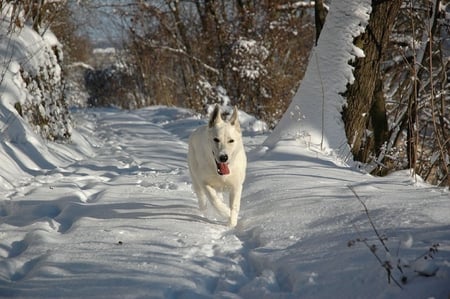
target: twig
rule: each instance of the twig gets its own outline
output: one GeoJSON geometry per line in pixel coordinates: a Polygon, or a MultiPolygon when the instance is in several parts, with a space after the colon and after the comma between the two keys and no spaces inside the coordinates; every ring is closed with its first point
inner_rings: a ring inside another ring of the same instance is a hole
{"type": "Polygon", "coordinates": [[[390,252],[383,239],[376,228],[374,223],[369,213],[368,209],[366,205],[359,196],[351,185],[346,186],[349,188],[361,204],[364,208],[365,213],[368,219],[371,226],[377,237],[383,246],[385,248],[386,252],[390,252]]]}
{"type": "MultiPolygon", "coordinates": [[[[359,237],[358,241],[364,243],[364,244],[375,257],[379,263],[381,267],[385,269],[387,273],[388,277],[388,283],[392,282],[390,281],[392,280],[400,289],[404,289],[403,288],[402,286],[392,274],[392,266],[389,262],[385,261],[384,261],[377,255],[373,245],[371,246],[367,241],[367,239],[363,238],[358,228],[354,225],[353,226],[357,232],[360,237],[359,237]]],[[[402,272],[401,268],[400,271],[402,272]]]]}
{"type": "MultiPolygon", "coordinates": [[[[377,254],[374,245],[370,245],[365,238],[362,238],[361,234],[357,227],[353,225],[355,229],[360,237],[358,241],[363,242],[375,257],[381,266],[383,268],[386,270],[388,277],[388,284],[392,280],[400,289],[404,289],[401,285],[392,274],[393,267],[389,261],[383,261],[377,254]]],[[[351,185],[346,186],[349,188],[364,208],[365,213],[368,219],[370,224],[378,239],[385,249],[386,253],[390,253],[390,251],[383,239],[376,228],[375,224],[370,216],[368,209],[366,205],[359,196],[351,185]]],[[[401,269],[400,270],[402,273],[401,269]]]]}

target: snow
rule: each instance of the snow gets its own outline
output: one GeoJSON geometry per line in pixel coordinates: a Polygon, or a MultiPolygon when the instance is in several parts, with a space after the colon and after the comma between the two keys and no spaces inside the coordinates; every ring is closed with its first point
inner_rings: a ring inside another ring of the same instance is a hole
{"type": "Polygon", "coordinates": [[[59,62],[63,59],[62,46],[57,40],[54,34],[49,29],[41,36],[28,26],[10,26],[8,16],[12,9],[10,4],[5,4],[0,12],[0,126],[3,139],[26,143],[35,138],[31,131],[39,132],[41,136],[54,140],[64,140],[71,132],[70,120],[67,116],[68,111],[62,100],[64,83],[62,79],[62,72],[59,62]],[[31,122],[34,125],[32,131],[28,126],[31,122]]]}
{"type": "Polygon", "coordinates": [[[266,60],[269,55],[269,51],[263,46],[261,42],[257,42],[256,40],[250,40],[238,39],[234,44],[232,48],[232,53],[233,57],[231,61],[231,69],[238,74],[241,79],[245,79],[253,81],[267,74],[267,70],[262,63],[262,61],[266,60]]]}
{"type": "MultiPolygon", "coordinates": [[[[204,216],[199,211],[186,164],[188,135],[197,127],[206,123],[206,119],[186,109],[158,106],[130,111],[111,109],[73,110],[74,128],[71,133],[71,142],[62,144],[43,141],[17,113],[13,103],[25,100],[26,92],[18,73],[24,65],[30,70],[36,70],[51,57],[34,56],[25,62],[13,59],[6,70],[1,87],[0,120],[0,298],[336,298],[447,298],[450,294],[450,198],[448,190],[432,187],[405,171],[381,178],[373,177],[347,166],[348,151],[339,112],[344,100],[339,94],[354,77],[347,61],[362,54],[349,41],[363,30],[370,10],[369,1],[333,1],[320,41],[312,54],[306,76],[288,112],[274,132],[269,135],[266,125],[243,112],[239,112],[248,159],[248,166],[238,226],[232,230],[211,210],[204,216]],[[387,271],[377,259],[385,266],[390,265],[393,278],[401,284],[388,283],[387,271]],[[389,251],[384,249],[372,226],[376,228],[389,251]]],[[[42,41],[24,27],[19,38],[27,36],[39,46],[42,41]]],[[[10,50],[5,42],[0,47],[2,63],[10,50]]],[[[49,34],[46,41],[58,44],[49,34]]],[[[29,55],[21,48],[16,54],[29,55]]]]}
{"type": "Polygon", "coordinates": [[[108,55],[112,55],[116,54],[116,49],[111,47],[107,47],[109,48],[96,48],[93,50],[93,54],[99,54],[108,55]]]}
{"type": "Polygon", "coordinates": [[[206,120],[186,109],[158,106],[132,111],[105,109],[80,110],[75,112],[76,130],[72,144],[47,144],[46,159],[66,161],[61,165],[42,165],[36,167],[15,147],[10,148],[16,159],[9,162],[9,172],[19,174],[25,172],[12,164],[24,163],[29,174],[0,188],[0,293],[2,297],[27,298],[365,298],[446,298],[450,293],[450,220],[448,216],[450,204],[448,191],[417,182],[406,171],[384,178],[371,177],[341,165],[334,158],[308,148],[299,140],[282,141],[272,148],[261,145],[267,134],[255,131],[245,116],[242,123],[249,162],[239,223],[236,229],[230,229],[210,211],[206,216],[200,214],[188,174],[186,158],[188,136],[197,126],[205,124],[206,120]],[[400,259],[410,266],[404,270],[409,282],[400,288],[392,283],[388,285],[386,273],[369,250],[362,243],[347,247],[348,242],[362,236],[377,245],[376,239],[361,205],[347,186],[352,187],[366,204],[377,229],[387,236],[392,258],[379,249],[380,258],[394,260],[400,259]],[[435,243],[439,243],[438,251],[431,262],[420,257],[435,243]],[[413,269],[434,274],[430,277],[418,275],[413,269]]]}
{"type": "Polygon", "coordinates": [[[342,161],[347,162],[351,160],[350,150],[345,133],[341,113],[345,100],[341,94],[345,92],[347,84],[354,82],[353,70],[349,63],[353,59],[364,55],[363,51],[353,44],[354,38],[362,33],[368,21],[371,8],[371,1],[343,0],[332,3],[316,47],[312,50],[305,75],[297,92],[287,111],[282,118],[271,136],[266,140],[265,145],[272,148],[278,141],[297,139],[301,140],[310,146],[337,157],[342,161]]]}

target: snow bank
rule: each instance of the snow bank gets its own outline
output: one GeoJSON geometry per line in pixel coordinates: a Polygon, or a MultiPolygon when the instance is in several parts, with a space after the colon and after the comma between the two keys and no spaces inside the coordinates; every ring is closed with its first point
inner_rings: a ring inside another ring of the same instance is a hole
{"type": "Polygon", "coordinates": [[[333,153],[345,161],[351,156],[345,133],[341,115],[342,107],[345,103],[345,99],[340,95],[346,90],[346,85],[354,80],[352,67],[347,63],[356,57],[364,54],[353,43],[354,38],[362,33],[368,22],[371,6],[369,0],[343,0],[332,2],[322,31],[317,45],[312,51],[304,78],[291,104],[275,129],[265,142],[265,146],[274,147],[279,140],[294,139],[300,139],[309,146],[318,148],[324,152],[333,153]]]}
{"type": "Polygon", "coordinates": [[[54,154],[50,154],[46,144],[43,138],[53,140],[66,140],[70,137],[72,129],[69,114],[63,98],[63,84],[61,68],[59,64],[62,59],[62,53],[61,46],[54,35],[48,30],[41,36],[25,24],[23,27],[10,27],[9,21],[10,5],[5,4],[1,12],[0,27],[0,133],[2,137],[0,141],[0,155],[2,159],[0,166],[0,187],[7,188],[16,185],[28,176],[57,167],[63,161],[54,154]]]}

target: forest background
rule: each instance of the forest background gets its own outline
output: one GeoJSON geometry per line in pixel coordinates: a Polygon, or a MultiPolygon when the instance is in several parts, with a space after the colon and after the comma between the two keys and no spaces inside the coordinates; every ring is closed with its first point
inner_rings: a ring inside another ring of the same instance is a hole
{"type": "MultiPolygon", "coordinates": [[[[8,6],[9,12],[1,16],[10,26],[0,37],[2,43],[7,44],[10,34],[29,23],[42,36],[50,29],[61,43],[53,49],[62,71],[60,80],[49,80],[49,70],[42,69],[33,74],[20,71],[32,96],[14,105],[16,111],[47,139],[62,142],[70,141],[70,107],[114,106],[131,109],[154,105],[174,105],[204,112],[208,105],[214,103],[234,105],[266,122],[273,129],[287,109],[302,80],[314,46],[319,42],[321,29],[325,22],[329,1],[221,1],[217,0],[105,1],[67,1],[25,0],[0,2],[0,10],[8,6]]],[[[448,77],[450,52],[448,0],[374,1],[368,26],[363,34],[355,38],[354,44],[363,51],[351,63],[354,68],[354,78],[343,95],[346,100],[342,113],[348,142],[354,159],[372,174],[384,175],[396,170],[411,169],[430,183],[443,186],[450,185],[449,167],[450,163],[450,102],[448,77]]],[[[1,64],[8,64],[7,57],[1,64]]]]}

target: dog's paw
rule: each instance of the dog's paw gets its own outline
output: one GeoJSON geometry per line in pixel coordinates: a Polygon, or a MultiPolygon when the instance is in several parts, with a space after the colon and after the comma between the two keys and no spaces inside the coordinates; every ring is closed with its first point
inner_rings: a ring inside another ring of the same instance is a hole
{"type": "Polygon", "coordinates": [[[232,228],[236,227],[237,223],[237,219],[233,218],[235,217],[230,217],[229,222],[228,220],[228,225],[231,229],[232,228]]]}
{"type": "Polygon", "coordinates": [[[207,201],[204,199],[198,199],[198,203],[199,209],[202,213],[207,211],[207,201]]]}

